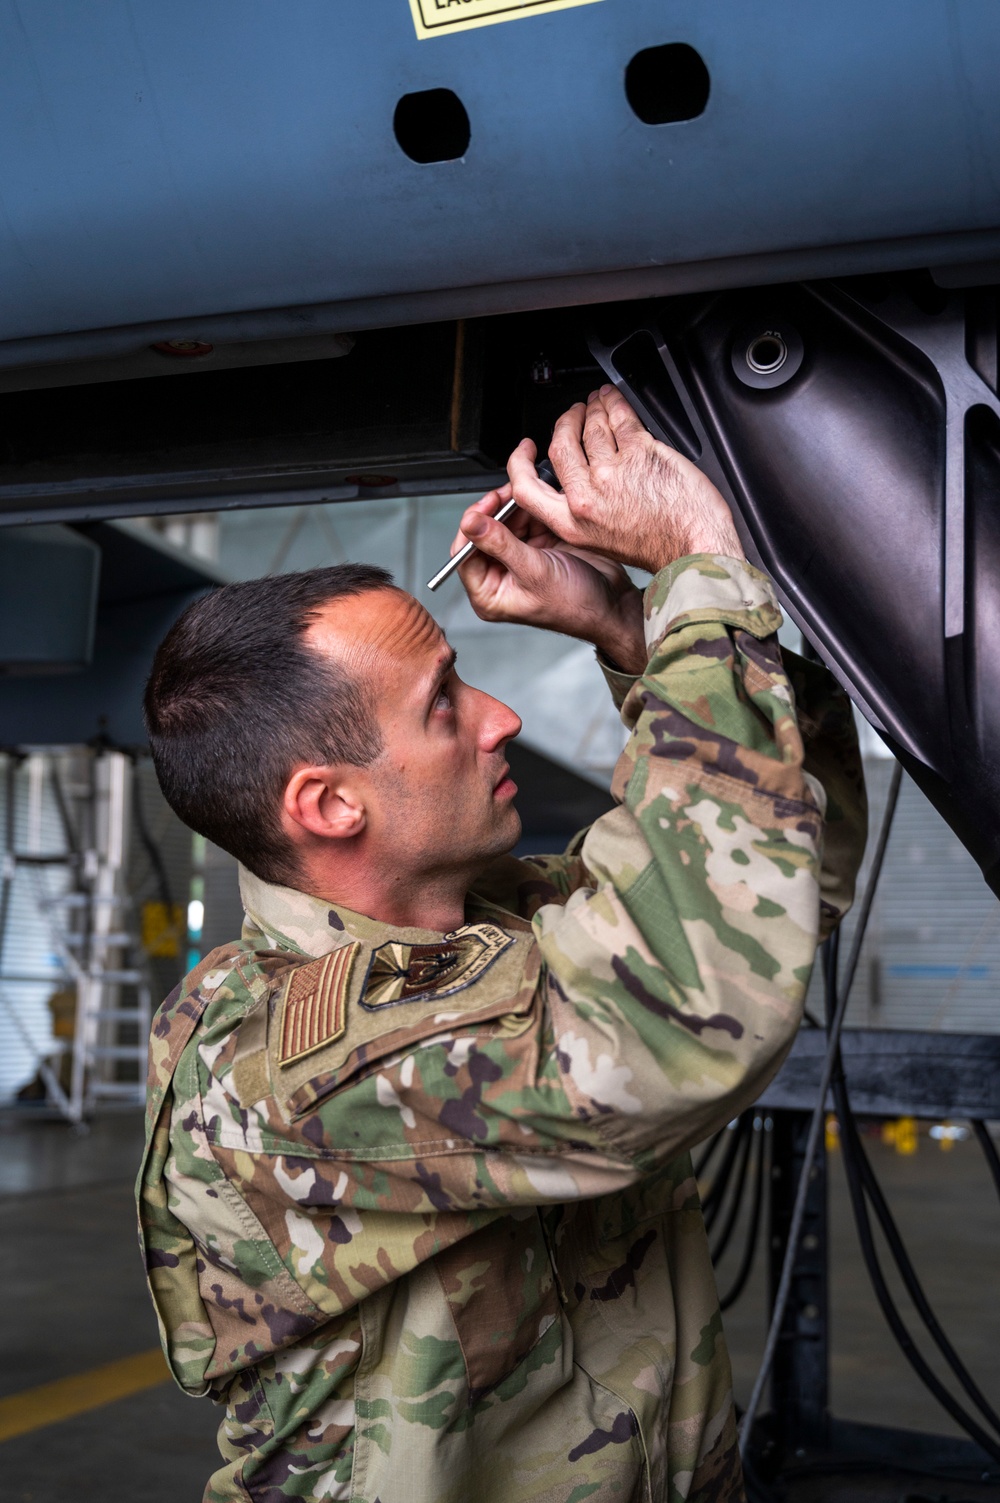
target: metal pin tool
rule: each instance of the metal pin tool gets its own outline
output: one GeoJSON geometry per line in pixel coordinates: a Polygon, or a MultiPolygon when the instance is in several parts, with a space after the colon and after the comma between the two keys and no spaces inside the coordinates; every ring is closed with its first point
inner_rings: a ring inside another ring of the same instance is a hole
{"type": "MultiPolygon", "coordinates": [[[[476,546],[473,541],[469,541],[428,581],[427,588],[434,592],[475,550],[476,546]]],[[[544,459],[536,465],[538,477],[549,484],[559,488],[558,480],[548,460],[544,459]]],[[[516,509],[517,502],[512,498],[501,506],[493,516],[493,520],[502,521],[516,509]]]]}

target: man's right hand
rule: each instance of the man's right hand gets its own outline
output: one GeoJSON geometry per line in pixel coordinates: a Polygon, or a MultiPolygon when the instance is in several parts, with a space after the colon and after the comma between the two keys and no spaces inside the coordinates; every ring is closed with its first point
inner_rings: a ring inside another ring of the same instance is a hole
{"type": "Polygon", "coordinates": [[[562,494],[538,478],[534,463],[536,452],[532,440],[523,440],[508,460],[508,475],[519,506],[543,523],[564,542],[655,573],[678,558],[701,552],[743,559],[744,553],[726,501],[708,478],[676,450],[650,436],[618,389],[607,385],[591,395],[587,404],[577,403],[557,420],[548,454],[563,487],[562,494]]]}

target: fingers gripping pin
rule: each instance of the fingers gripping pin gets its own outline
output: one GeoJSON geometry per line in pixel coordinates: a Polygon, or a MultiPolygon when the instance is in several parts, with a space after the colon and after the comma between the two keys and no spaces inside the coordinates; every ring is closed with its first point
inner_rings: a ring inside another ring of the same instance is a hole
{"type": "MultiPolygon", "coordinates": [[[[476,544],[470,540],[428,581],[427,588],[432,591],[436,590],[475,550],[476,544]]],[[[501,522],[517,508],[517,502],[513,499],[509,499],[494,515],[494,519],[501,522]]]]}
{"type": "MultiPolygon", "coordinates": [[[[469,541],[427,582],[427,589],[434,591],[476,550],[475,542],[469,541]]],[[[559,489],[559,483],[551,464],[544,458],[537,466],[538,478],[559,489]]],[[[502,506],[494,515],[494,520],[502,521],[516,509],[517,503],[513,498],[502,506]]]]}

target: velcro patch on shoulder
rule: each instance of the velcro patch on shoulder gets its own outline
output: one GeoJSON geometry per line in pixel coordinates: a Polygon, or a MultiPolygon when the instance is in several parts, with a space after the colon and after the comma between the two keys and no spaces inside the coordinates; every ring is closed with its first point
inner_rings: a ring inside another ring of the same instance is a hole
{"type": "Polygon", "coordinates": [[[474,984],[515,941],[513,937],[492,923],[464,926],[435,944],[413,945],[391,942],[374,949],[360,1005],[367,1011],[372,1012],[409,1002],[444,999],[474,984]]]}
{"type": "Polygon", "coordinates": [[[363,946],[353,941],[319,960],[294,970],[286,986],[282,1007],[278,1061],[280,1065],[290,1064],[338,1039],[346,1030],[346,1004],[354,963],[363,946]]]}

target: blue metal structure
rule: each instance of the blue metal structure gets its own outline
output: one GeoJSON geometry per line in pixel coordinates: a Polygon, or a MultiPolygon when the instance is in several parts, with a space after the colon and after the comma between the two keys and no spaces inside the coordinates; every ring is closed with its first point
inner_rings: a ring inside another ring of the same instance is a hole
{"type": "Polygon", "coordinates": [[[407,0],[246,0],[237,8],[220,0],[3,1],[0,20],[0,364],[10,366],[124,353],[160,338],[253,340],[887,268],[988,260],[1000,255],[1000,11],[992,0],[842,0],[830,7],[785,0],[607,0],[419,41],[407,0]],[[641,50],[680,42],[697,51],[711,80],[706,107],[695,119],[650,125],[638,118],[625,93],[626,66],[641,50]],[[446,88],[458,95],[469,118],[470,144],[461,159],[415,163],[394,136],[394,113],[402,95],[446,88]]]}
{"type": "Polygon", "coordinates": [[[94,555],[99,568],[92,569],[93,595],[87,644],[75,663],[43,665],[39,677],[26,672],[0,675],[0,744],[57,745],[88,743],[140,749],[146,744],[141,712],[142,692],[156,646],[182,610],[222,579],[212,567],[192,560],[154,535],[127,522],[108,522],[77,531],[59,526],[19,529],[7,535],[20,545],[12,551],[41,608],[26,609],[23,597],[14,601],[23,622],[19,644],[68,656],[61,640],[79,628],[81,585],[67,570],[65,556],[94,555]],[[49,553],[45,577],[29,554],[31,544],[36,554],[49,553]],[[47,634],[36,619],[45,610],[47,634]]]}

